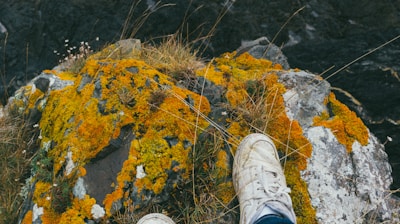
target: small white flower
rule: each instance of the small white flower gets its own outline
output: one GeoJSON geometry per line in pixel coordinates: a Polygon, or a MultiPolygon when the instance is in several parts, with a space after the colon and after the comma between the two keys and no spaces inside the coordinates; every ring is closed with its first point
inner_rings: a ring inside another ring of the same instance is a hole
{"type": "Polygon", "coordinates": [[[39,127],[39,124],[34,124],[33,127],[35,128],[39,127]]]}
{"type": "Polygon", "coordinates": [[[96,37],[96,41],[99,41],[99,37],[96,37]]]}
{"type": "Polygon", "coordinates": [[[46,198],[47,201],[50,201],[51,199],[50,195],[49,197],[48,195],[46,198]]]}
{"type": "Polygon", "coordinates": [[[65,43],[68,43],[70,41],[67,39],[65,39],[65,43]]]}
{"type": "Polygon", "coordinates": [[[387,141],[392,142],[394,140],[389,136],[387,136],[387,141]]]}

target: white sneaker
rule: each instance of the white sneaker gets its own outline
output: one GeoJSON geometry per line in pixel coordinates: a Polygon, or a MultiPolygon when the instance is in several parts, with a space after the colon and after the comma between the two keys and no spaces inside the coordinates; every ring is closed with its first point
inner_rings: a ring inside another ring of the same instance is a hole
{"type": "Polygon", "coordinates": [[[263,211],[266,206],[278,214],[289,219],[296,224],[296,219],[292,205],[292,201],[289,195],[290,189],[287,187],[285,177],[281,165],[279,161],[279,157],[274,144],[270,138],[262,134],[250,134],[243,139],[236,152],[233,168],[233,182],[239,200],[240,208],[240,223],[243,224],[253,223],[261,216],[263,211]]]}
{"type": "Polygon", "coordinates": [[[139,224],[175,224],[175,222],[169,217],[161,213],[152,213],[144,216],[136,223],[139,224]]]}

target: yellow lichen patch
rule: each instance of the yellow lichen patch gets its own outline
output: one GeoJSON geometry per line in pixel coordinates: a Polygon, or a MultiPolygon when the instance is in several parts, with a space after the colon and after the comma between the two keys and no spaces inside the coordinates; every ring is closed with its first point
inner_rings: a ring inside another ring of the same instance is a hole
{"type": "Polygon", "coordinates": [[[40,90],[36,88],[34,92],[30,94],[29,99],[27,106],[27,109],[31,109],[34,108],[35,104],[41,99],[44,97],[44,93],[40,90]]]}
{"type": "Polygon", "coordinates": [[[85,64],[85,65],[80,72],[82,74],[88,74],[88,75],[93,77],[97,75],[101,66],[101,65],[98,60],[88,59],[85,64]]]}
{"type": "Polygon", "coordinates": [[[332,92],[328,97],[328,105],[331,109],[334,116],[330,118],[327,112],[322,113],[321,116],[314,118],[314,126],[323,126],[331,129],[333,133],[336,137],[338,141],[346,147],[347,152],[351,152],[354,141],[358,141],[362,145],[367,145],[368,143],[369,133],[367,128],[359,117],[345,105],[338,101],[332,92]]]}
{"type": "Polygon", "coordinates": [[[55,213],[52,209],[51,203],[52,197],[53,196],[51,193],[52,185],[49,183],[38,181],[35,185],[35,190],[33,196],[33,200],[37,205],[38,207],[42,207],[43,209],[43,214],[41,217],[43,224],[47,224],[58,223],[60,218],[58,214],[55,213]]]}
{"type": "MultiPolygon", "coordinates": [[[[234,142],[245,137],[246,135],[250,134],[250,129],[247,123],[243,120],[233,121],[229,121],[228,119],[229,124],[230,124],[228,129],[227,131],[232,135],[234,139],[232,139],[232,137],[227,141],[231,142],[234,142]]],[[[236,147],[233,147],[233,152],[236,152],[236,147]]]]}
{"type": "Polygon", "coordinates": [[[217,172],[216,177],[219,178],[225,177],[229,175],[230,171],[229,170],[228,162],[229,162],[227,157],[228,157],[227,153],[223,150],[221,150],[217,152],[217,157],[216,164],[215,164],[217,169],[216,170],[217,172]]]}
{"type": "Polygon", "coordinates": [[[62,72],[58,73],[52,72],[52,74],[56,74],[61,80],[75,80],[75,79],[77,75],[78,74],[67,71],[62,72]]]}
{"type": "Polygon", "coordinates": [[[51,200],[51,195],[50,193],[52,185],[49,183],[38,181],[35,185],[35,190],[33,196],[33,200],[37,203],[38,207],[50,208],[51,207],[50,198],[51,200]]]}
{"type": "Polygon", "coordinates": [[[91,198],[87,195],[82,199],[74,198],[71,208],[67,209],[67,211],[62,214],[59,223],[70,224],[78,224],[85,223],[85,219],[90,219],[92,215],[91,214],[91,210],[92,206],[96,203],[95,199],[91,198]]]}
{"type": "Polygon", "coordinates": [[[56,74],[57,72],[55,70],[51,70],[47,69],[45,70],[42,71],[42,72],[47,75],[52,74],[56,74]]]}
{"type": "Polygon", "coordinates": [[[215,163],[215,169],[212,175],[215,179],[216,183],[215,184],[215,188],[216,190],[215,195],[223,202],[225,206],[232,202],[235,197],[235,190],[234,190],[232,181],[228,181],[227,176],[228,178],[231,174],[231,166],[230,168],[229,163],[228,154],[222,149],[220,149],[217,153],[217,157],[215,163]]]}

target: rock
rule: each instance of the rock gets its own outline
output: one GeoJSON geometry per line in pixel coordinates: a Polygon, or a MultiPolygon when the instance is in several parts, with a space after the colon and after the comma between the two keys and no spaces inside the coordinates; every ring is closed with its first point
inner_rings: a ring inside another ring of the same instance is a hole
{"type": "Polygon", "coordinates": [[[329,83],[317,76],[297,69],[285,69],[279,63],[283,57],[274,58],[274,62],[261,58],[254,58],[248,52],[226,53],[194,72],[184,71],[185,77],[170,74],[157,67],[157,63],[149,64],[140,52],[147,50],[139,47],[137,40],[123,40],[87,58],[82,66],[71,70],[65,68],[45,71],[16,93],[8,105],[32,117],[32,122],[38,123],[41,131],[41,147],[32,163],[32,177],[27,181],[25,201],[20,219],[22,223],[37,223],[80,222],[93,223],[127,217],[133,222],[152,209],[162,210],[177,220],[182,220],[182,211],[186,210],[190,218],[186,222],[212,220],[216,223],[238,223],[237,203],[231,180],[231,166],[236,147],[241,138],[252,132],[264,132],[273,138],[281,155],[288,185],[292,190],[293,205],[296,212],[298,223],[359,223],[371,221],[396,221],[395,215],[399,207],[399,200],[388,193],[391,182],[391,169],[382,145],[368,130],[359,118],[343,104],[339,102],[331,92],[329,83]]]}
{"type": "MultiPolygon", "coordinates": [[[[330,128],[319,126],[315,119],[327,110],[333,110],[326,107],[326,100],[329,94],[330,85],[325,80],[303,71],[297,72],[291,71],[280,75],[280,79],[285,85],[287,90],[284,95],[288,116],[299,121],[305,135],[309,140],[313,147],[312,155],[308,160],[307,168],[302,173],[302,178],[306,181],[312,204],[316,211],[318,223],[366,223],[386,221],[392,223],[399,222],[398,218],[394,218],[399,206],[399,201],[389,191],[392,180],[391,174],[392,170],[383,146],[371,132],[363,134],[368,137],[367,144],[359,144],[365,141],[360,139],[347,144],[340,143],[333,132],[337,132],[340,128],[330,128]],[[390,204],[392,200],[397,201],[397,205],[390,204]]],[[[350,122],[351,119],[359,120],[351,112],[346,115],[354,118],[345,118],[342,112],[342,119],[356,127],[356,122],[350,122]]],[[[340,103],[334,99],[334,103],[340,103]]],[[[334,120],[336,116],[329,118],[334,120]]],[[[358,138],[354,134],[352,138],[358,138]]]]}
{"type": "Polygon", "coordinates": [[[392,218],[395,214],[388,204],[390,196],[387,192],[392,181],[390,174],[391,168],[388,163],[386,153],[382,150],[383,146],[371,134],[368,146],[362,146],[357,142],[354,143],[352,153],[347,153],[345,147],[337,141],[332,131],[324,127],[313,127],[304,132],[313,144],[313,152],[306,170],[302,172],[302,176],[308,184],[308,190],[312,199],[312,203],[317,212],[317,218],[320,223],[367,223],[383,221],[394,221],[392,218]],[[373,213],[372,217],[376,218],[369,220],[366,218],[368,213],[373,213]]]}
{"type": "Polygon", "coordinates": [[[242,41],[242,43],[240,47],[236,50],[238,55],[243,54],[241,53],[247,52],[256,58],[265,58],[270,60],[275,63],[280,64],[285,69],[289,69],[290,67],[289,65],[286,57],[281,50],[281,49],[274,44],[269,41],[267,37],[261,37],[257,39],[252,41],[242,41]]]}

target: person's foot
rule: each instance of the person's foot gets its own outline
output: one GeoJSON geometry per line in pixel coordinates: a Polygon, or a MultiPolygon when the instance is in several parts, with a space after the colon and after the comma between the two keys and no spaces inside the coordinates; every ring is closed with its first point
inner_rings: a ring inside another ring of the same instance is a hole
{"type": "Polygon", "coordinates": [[[296,218],[293,209],[291,199],[289,195],[290,189],[287,187],[285,177],[281,165],[279,161],[279,157],[274,144],[270,138],[262,134],[250,134],[244,138],[238,147],[235,156],[233,168],[233,182],[238,198],[240,206],[240,224],[254,223],[259,218],[268,214],[275,214],[289,219],[296,224],[296,218]]]}

